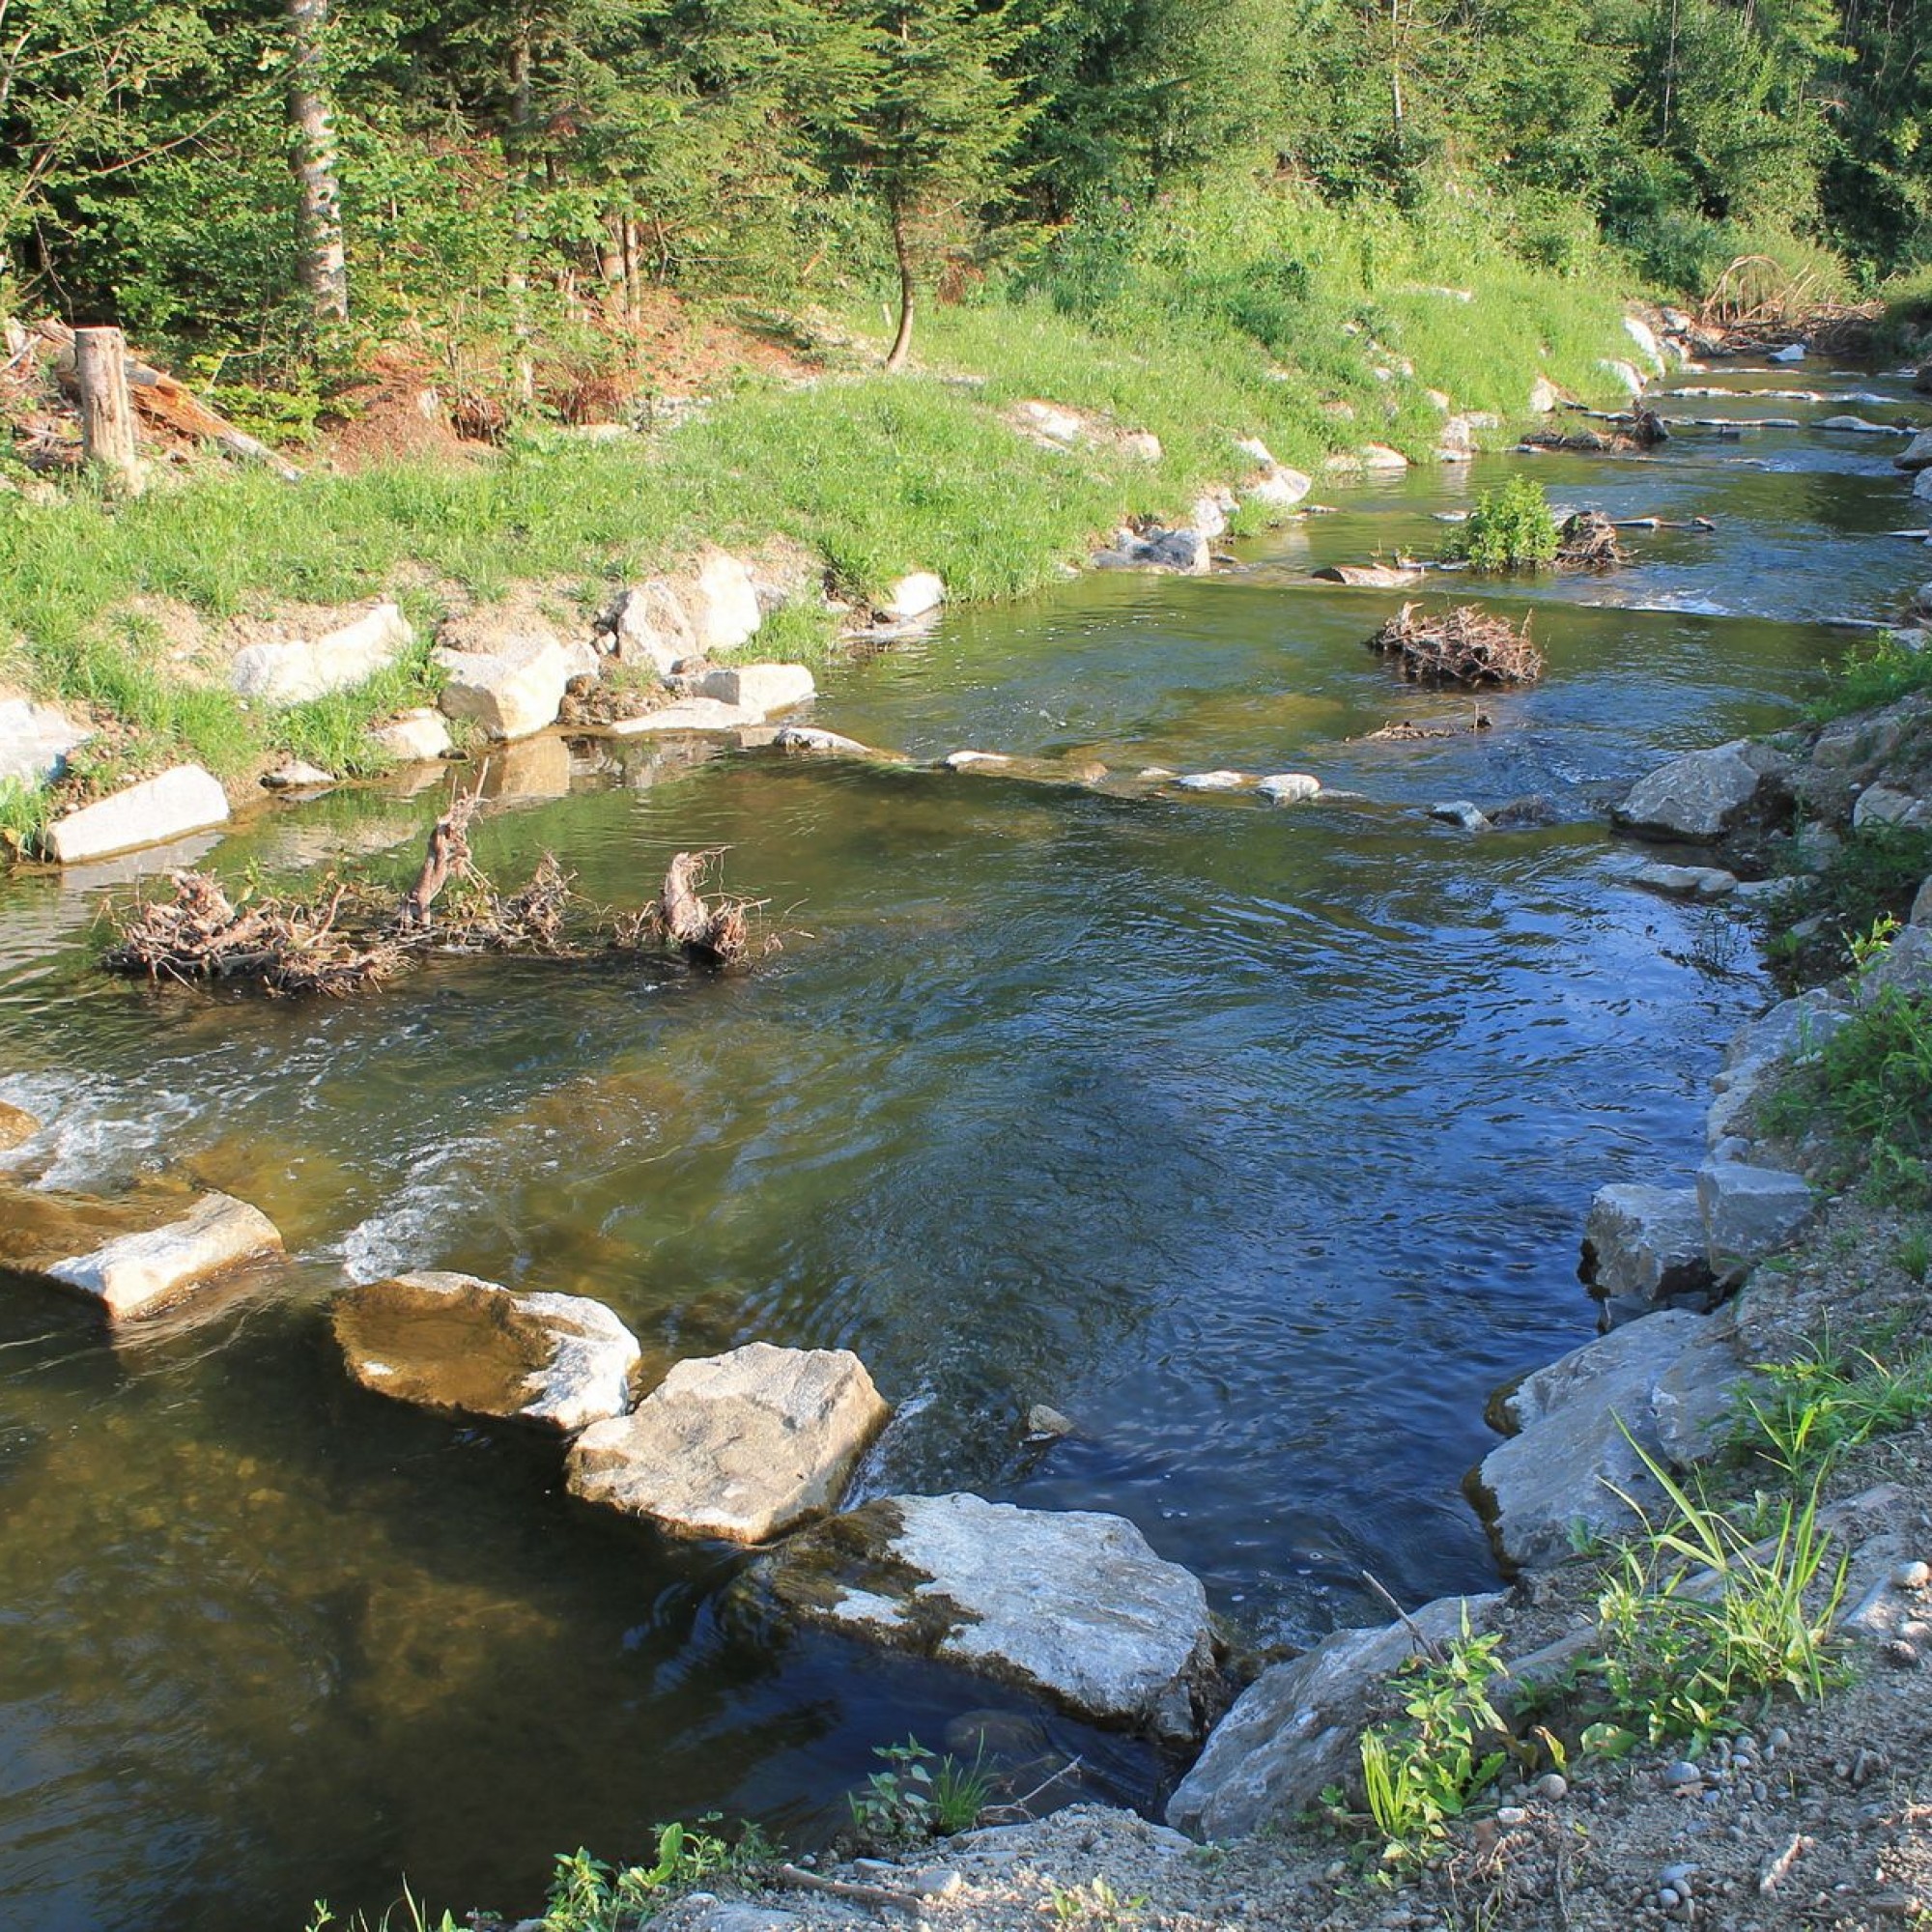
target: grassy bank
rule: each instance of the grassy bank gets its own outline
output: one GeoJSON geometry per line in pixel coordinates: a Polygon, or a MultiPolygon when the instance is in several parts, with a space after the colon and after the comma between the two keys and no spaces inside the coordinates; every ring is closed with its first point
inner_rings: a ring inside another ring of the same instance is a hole
{"type": "MultiPolygon", "coordinates": [[[[936,569],[960,600],[1009,599],[1050,581],[1124,517],[1177,515],[1207,486],[1236,481],[1253,467],[1235,441],[1260,436],[1280,460],[1316,471],[1326,457],[1375,440],[1430,461],[1446,394],[1457,408],[1518,416],[1539,373],[1584,396],[1613,388],[1597,363],[1629,351],[1613,291],[1528,268],[1508,254],[1476,210],[1414,220],[1387,213],[1343,216],[1290,195],[1190,199],[1125,247],[1063,246],[1027,276],[1009,278],[925,319],[916,369],[884,376],[881,316],[850,307],[796,324],[820,348],[804,379],[745,378],[686,425],[611,443],[533,422],[514,428],[506,448],[334,473],[320,466],[297,485],[211,461],[117,505],[77,485],[43,502],[0,497],[0,676],[44,697],[91,707],[115,727],[89,768],[97,782],[185,755],[240,780],[278,750],[357,765],[356,724],[427,692],[427,657],[357,697],[282,714],[248,713],[219,679],[220,639],[184,651],[180,628],[394,593],[426,634],[447,609],[533,583],[563,608],[588,612],[618,584],[683,560],[703,542],[745,551],[783,538],[821,558],[843,592],[862,598],[911,568],[936,569]],[[1097,440],[1071,453],[1041,448],[1004,420],[1010,404],[1037,396],[1159,437],[1164,454],[1151,465],[1097,440]]],[[[775,639],[790,656],[824,648],[830,620],[800,611],[775,639]]],[[[37,803],[17,796],[4,810],[16,827],[32,822],[37,803]]]]}

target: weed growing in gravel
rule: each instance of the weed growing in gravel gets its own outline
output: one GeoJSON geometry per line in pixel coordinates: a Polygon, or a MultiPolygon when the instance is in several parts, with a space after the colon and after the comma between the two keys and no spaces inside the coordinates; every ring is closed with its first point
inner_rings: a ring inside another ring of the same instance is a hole
{"type": "Polygon", "coordinates": [[[1147,1900],[1144,1894],[1122,1900],[1104,1876],[1096,1876],[1085,1886],[1069,1888],[1052,1887],[1048,1905],[1054,1923],[1060,1926],[1087,1928],[1087,1932],[1129,1932],[1147,1900]]]}
{"type": "Polygon", "coordinates": [[[656,1862],[619,1866],[597,1860],[582,1847],[573,1855],[559,1855],[541,1925],[545,1932],[632,1932],[684,1893],[717,1873],[744,1869],[770,1859],[775,1850],[755,1828],[747,1826],[735,1845],[702,1827],[718,1822],[714,1813],[691,1829],[677,1823],[659,1826],[656,1862]]]}
{"type": "Polygon", "coordinates": [[[1420,1861],[1508,1763],[1508,1727],[1492,1701],[1492,1690],[1508,1673],[1497,1654],[1500,1635],[1471,1636],[1465,1622],[1462,1637],[1435,1655],[1412,1657],[1403,1667],[1411,1689],[1401,1719],[1369,1728],[1360,1741],[1361,1765],[1370,1817],[1383,1841],[1380,1861],[1387,1872],[1420,1861]]]}
{"type": "Polygon", "coordinates": [[[1881,920],[1904,921],[1922,880],[1932,872],[1932,832],[1874,824],[1852,832],[1816,872],[1791,878],[1771,904],[1767,956],[1782,981],[1794,985],[1815,984],[1846,970],[1856,959],[1855,936],[1869,934],[1881,920]],[[1808,929],[1800,933],[1789,929],[1800,923],[1808,929]]]}
{"type": "Polygon", "coordinates": [[[884,1760],[887,1768],[869,1775],[864,1787],[847,1795],[855,1833],[867,1845],[884,1850],[971,1829],[987,1805],[994,1780],[978,1756],[968,1765],[949,1754],[941,1758],[911,1737],[904,1744],[876,1747],[872,1754],[884,1760]]]}
{"type": "Polygon", "coordinates": [[[1756,1542],[1724,1513],[1698,1501],[1640,1446],[1636,1450],[1674,1512],[1660,1527],[1626,1494],[1624,1498],[1646,1524],[1642,1534],[1625,1543],[1621,1567],[1611,1575],[1598,1605],[1604,1645],[1601,1671],[1613,1721],[1655,1744],[1675,1738],[1704,1739],[1724,1727],[1729,1709],[1746,1696],[1784,1689],[1802,1697],[1819,1697],[1836,1676],[1832,1638],[1845,1585],[1846,1556],[1831,1564],[1830,1539],[1817,1523],[1820,1482],[1774,1506],[1774,1533],[1756,1542]]]}
{"type": "Polygon", "coordinates": [[[1932,1343],[1921,1343],[1892,1363],[1864,1349],[1849,1354],[1835,1349],[1828,1337],[1810,1344],[1792,1361],[1761,1365],[1759,1371],[1771,1383],[1765,1396],[1747,1395],[1736,1437],[1740,1447],[1774,1464],[1797,1484],[1813,1483],[1838,1453],[1875,1435],[1909,1427],[1932,1412],[1932,1343]]]}

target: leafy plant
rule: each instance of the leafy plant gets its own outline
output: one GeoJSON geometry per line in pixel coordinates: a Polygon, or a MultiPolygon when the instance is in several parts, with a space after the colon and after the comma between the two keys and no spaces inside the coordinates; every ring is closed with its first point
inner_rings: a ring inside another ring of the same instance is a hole
{"type": "MultiPolygon", "coordinates": [[[[741,1870],[771,1856],[773,1848],[754,1828],[746,1827],[735,1845],[710,1831],[674,1822],[657,1827],[657,1856],[654,1863],[619,1866],[597,1859],[582,1847],[574,1854],[558,1856],[542,1923],[545,1932],[629,1932],[647,1922],[674,1898],[721,1871],[741,1870]]],[[[716,1814],[710,1814],[699,1825],[716,1823],[716,1814]]]]}
{"type": "Polygon", "coordinates": [[[1049,1907],[1055,1925],[1065,1926],[1093,1927],[1094,1932],[1127,1932],[1148,1901],[1144,1893],[1122,1901],[1105,1877],[1097,1875],[1083,1886],[1068,1888],[1053,1886],[1049,1897],[1049,1907]]]}
{"type": "Polygon", "coordinates": [[[1892,632],[1882,632],[1859,639],[1830,673],[1827,690],[1807,708],[1812,722],[1822,724],[1857,712],[1886,705],[1913,693],[1932,687],[1932,654],[1909,649],[1892,632]]]}
{"type": "Polygon", "coordinates": [[[873,1755],[884,1760],[887,1768],[870,1774],[862,1788],[847,1795],[855,1833],[867,1844],[888,1848],[968,1830],[979,1818],[989,1799],[993,1779],[978,1754],[970,1766],[948,1754],[941,1758],[911,1737],[903,1744],[875,1747],[873,1755]]]}
{"type": "Polygon", "coordinates": [[[1482,493],[1466,521],[1449,535],[1446,554],[1466,560],[1478,572],[1495,572],[1533,569],[1555,558],[1560,540],[1557,525],[1542,486],[1524,475],[1510,477],[1498,490],[1482,493]]]}
{"type": "Polygon", "coordinates": [[[1866,1349],[1848,1356],[1834,1349],[1829,1337],[1810,1343],[1789,1362],[1762,1364],[1758,1371],[1770,1383],[1769,1393],[1745,1397],[1736,1440],[1798,1481],[1812,1481],[1838,1453],[1877,1435],[1911,1426],[1932,1411],[1932,1345],[1921,1344],[1893,1365],[1866,1349]]]}
{"type": "Polygon", "coordinates": [[[1383,1841],[1380,1857],[1385,1869],[1418,1861],[1476,1796],[1486,1790],[1509,1759],[1501,1744],[1509,1729],[1491,1699],[1491,1690],[1507,1672],[1498,1656],[1500,1635],[1471,1636],[1465,1620],[1463,1635],[1437,1656],[1414,1656],[1403,1666],[1412,1685],[1402,1719],[1371,1727],[1361,1736],[1360,1756],[1369,1813],[1383,1841]]]}

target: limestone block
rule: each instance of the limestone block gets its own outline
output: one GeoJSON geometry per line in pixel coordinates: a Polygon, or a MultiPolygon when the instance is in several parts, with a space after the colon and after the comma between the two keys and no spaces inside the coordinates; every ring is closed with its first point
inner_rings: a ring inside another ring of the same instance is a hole
{"type": "Polygon", "coordinates": [[[55,820],[47,834],[47,845],[56,863],[68,866],[177,838],[186,834],[225,823],[229,815],[227,800],[219,781],[198,765],[185,765],[124,789],[55,820]]]}
{"type": "Polygon", "coordinates": [[[258,643],[240,650],[231,663],[231,685],[238,696],[271,706],[287,706],[360,685],[392,663],[413,641],[414,632],[396,605],[385,600],[353,623],[314,639],[258,643]]]}

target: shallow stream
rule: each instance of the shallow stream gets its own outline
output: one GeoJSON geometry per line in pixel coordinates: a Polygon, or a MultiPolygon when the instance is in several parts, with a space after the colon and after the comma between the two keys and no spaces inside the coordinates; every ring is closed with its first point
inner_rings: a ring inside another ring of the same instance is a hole
{"type": "MultiPolygon", "coordinates": [[[[1594,1332],[1575,1264],[1585,1205],[1604,1181],[1682,1177],[1701,1153],[1701,1093],[1725,1036],[1766,994],[1737,917],[1646,894],[1598,807],[1663,754],[1786,723],[1852,635],[1823,620],[1887,615],[1922,555],[1883,533],[1912,519],[1891,439],[1805,429],[1683,433],[1651,458],[1512,457],[1319,492],[1338,509],[1259,541],[1212,579],[1087,578],[1023,607],[951,616],[931,639],[828,677],[815,722],[927,758],[963,747],[1190,770],[1307,771],[1358,797],[1280,810],[1236,797],[1127,799],[984,777],[543,740],[496,760],[475,855],[500,880],[553,848],[594,897],[638,901],[679,847],[728,844],[727,883],[769,899],[786,950],[754,977],[719,980],[447,960],[371,999],[279,1003],[110,982],[89,967],[90,927],[118,868],[0,883],[0,1094],[51,1122],[15,1159],[58,1186],[108,1189],[158,1165],[253,1200],[282,1226],[296,1265],[111,1340],[43,1291],[0,1285],[0,1923],[46,1932],[298,1928],[313,1898],[380,1909],[403,1878],[436,1903],[532,1908],[557,1850],[638,1854],[653,1820],[719,1809],[805,1843],[836,1823],[874,1747],[1025,1699],[815,1636],[781,1645],[726,1627],[715,1606],[734,1558],[675,1547],[567,1501],[554,1448],[403,1410],[347,1382],[323,1315],[341,1282],[428,1265],[603,1298],[636,1329],[651,1367],[753,1340],[856,1349],[900,1414],[861,1477],[866,1492],[965,1488],[1034,1506],[1122,1512],[1259,1644],[1302,1643],[1367,1609],[1364,1567],[1406,1602],[1490,1580],[1486,1539],[1460,1492],[1493,1385],[1594,1332]],[[1469,699],[1406,688],[1361,644],[1405,594],[1308,584],[1311,565],[1439,548],[1436,520],[1525,462],[1561,504],[1715,522],[1714,534],[1630,532],[1635,566],[1484,596],[1498,611],[1530,604],[1550,668],[1531,691],[1484,698],[1493,728],[1414,743],[1365,737],[1389,720],[1457,724],[1469,699]],[[1424,815],[1434,801],[1547,796],[1562,823],[1473,837],[1424,815]],[[1028,1405],[1047,1401],[1078,1426],[1046,1451],[1022,1442],[1028,1405]]],[[[406,879],[441,793],[373,789],[268,811],[212,850],[225,878],[347,853],[379,877],[406,879]]],[[[1897,382],[1820,371],[1690,377],[1738,394],[1663,404],[1667,415],[1927,417],[1897,382]],[[1743,393],[1794,385],[1887,399],[1800,405],[1743,393]]],[[[1175,1768],[1041,1713],[1103,1795],[1154,1806],[1175,1768]]]]}

